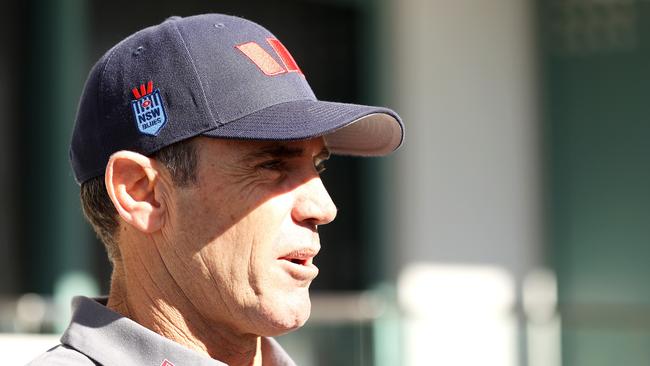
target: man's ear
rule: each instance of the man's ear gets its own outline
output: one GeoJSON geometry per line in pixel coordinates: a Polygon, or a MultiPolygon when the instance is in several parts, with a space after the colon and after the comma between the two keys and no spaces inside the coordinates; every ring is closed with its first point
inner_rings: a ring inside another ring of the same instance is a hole
{"type": "Polygon", "coordinates": [[[105,173],[105,185],[110,198],[122,219],[140,231],[147,233],[152,233],[160,229],[164,222],[166,206],[164,200],[165,195],[155,191],[162,189],[161,184],[160,173],[155,167],[154,160],[138,153],[127,151],[118,151],[109,158],[105,173]]]}

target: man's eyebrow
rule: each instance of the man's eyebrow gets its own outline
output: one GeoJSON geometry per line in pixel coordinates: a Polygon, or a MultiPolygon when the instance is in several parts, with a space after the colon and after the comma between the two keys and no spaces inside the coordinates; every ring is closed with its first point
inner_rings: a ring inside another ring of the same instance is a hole
{"type": "MultiPolygon", "coordinates": [[[[279,145],[275,144],[273,145],[265,146],[247,154],[243,158],[244,161],[254,161],[265,158],[293,158],[303,156],[305,152],[304,148],[298,147],[292,147],[284,145],[279,145]]],[[[331,152],[325,146],[316,156],[329,158],[331,152]]]]}
{"type": "Polygon", "coordinates": [[[297,147],[291,147],[284,145],[268,145],[251,152],[244,155],[243,160],[248,161],[255,161],[264,158],[290,158],[302,156],[304,153],[304,149],[297,147]]]}

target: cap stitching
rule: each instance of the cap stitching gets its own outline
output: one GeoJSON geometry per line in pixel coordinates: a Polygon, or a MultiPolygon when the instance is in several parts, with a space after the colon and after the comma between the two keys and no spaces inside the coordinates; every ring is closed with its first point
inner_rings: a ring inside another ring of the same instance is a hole
{"type": "Polygon", "coordinates": [[[104,76],[110,62],[112,58],[116,52],[115,52],[119,44],[110,50],[110,52],[107,58],[105,63],[102,68],[100,77],[99,82],[99,86],[97,96],[97,101],[98,107],[95,112],[97,113],[101,112],[101,115],[97,116],[98,121],[104,113],[103,98],[103,94],[104,76]]]}
{"type": "MultiPolygon", "coordinates": [[[[103,95],[103,90],[102,90],[104,82],[104,75],[112,58],[117,52],[116,52],[118,48],[125,44],[130,40],[134,38],[144,30],[140,31],[130,35],[116,44],[109,50],[107,55],[105,64],[104,64],[100,75],[98,99],[99,99],[100,95],[103,95]]],[[[103,105],[98,101],[99,108],[103,114],[104,110],[103,105]]]]}
{"type": "Polygon", "coordinates": [[[215,111],[215,114],[219,117],[219,121],[215,120],[212,109],[210,108],[202,81],[195,64],[190,52],[184,39],[176,23],[175,22],[171,22],[174,27],[180,38],[189,60],[195,73],[204,101],[204,105],[211,117],[213,122],[218,125],[222,125],[221,121],[221,117],[218,115],[218,111],[215,111]]]}

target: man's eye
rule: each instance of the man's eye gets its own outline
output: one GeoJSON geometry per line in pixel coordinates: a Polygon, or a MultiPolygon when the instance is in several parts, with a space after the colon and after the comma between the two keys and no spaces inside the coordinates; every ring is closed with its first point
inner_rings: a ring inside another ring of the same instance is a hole
{"type": "Polygon", "coordinates": [[[259,165],[259,167],[263,169],[274,170],[279,171],[284,170],[285,166],[285,165],[284,161],[276,159],[268,161],[267,161],[259,165]]]}
{"type": "Polygon", "coordinates": [[[319,174],[324,172],[326,169],[325,162],[323,161],[324,162],[317,163],[315,166],[316,169],[319,174]]]}

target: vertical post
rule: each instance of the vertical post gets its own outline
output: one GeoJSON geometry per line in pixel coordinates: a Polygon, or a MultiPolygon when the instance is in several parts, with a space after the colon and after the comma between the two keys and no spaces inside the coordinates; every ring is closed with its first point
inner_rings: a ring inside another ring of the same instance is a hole
{"type": "MultiPolygon", "coordinates": [[[[16,261],[17,252],[15,243],[16,239],[16,219],[12,209],[15,204],[14,192],[16,177],[14,171],[14,139],[15,125],[13,120],[15,96],[11,89],[16,60],[13,54],[9,52],[3,52],[0,56],[0,197],[0,254],[0,293],[4,294],[15,292],[18,286],[19,277],[16,272],[18,267],[16,261]]],[[[15,6],[4,1],[0,6],[0,42],[8,49],[14,49],[16,33],[14,28],[15,6]]]]}
{"type": "MultiPolygon", "coordinates": [[[[395,237],[395,219],[396,213],[394,209],[395,188],[393,177],[395,157],[378,159],[365,159],[361,165],[362,202],[362,234],[365,257],[363,265],[364,284],[373,290],[375,295],[384,300],[384,310],[381,316],[372,323],[373,362],[377,366],[401,364],[400,354],[401,336],[400,317],[396,302],[394,282],[396,278],[396,268],[390,258],[392,251],[391,246],[398,244],[390,239],[395,237]]],[[[391,106],[390,92],[392,79],[389,55],[393,52],[392,33],[390,18],[390,0],[365,0],[359,8],[363,13],[361,19],[359,58],[361,65],[360,69],[361,102],[370,104],[391,106]]]]}
{"type": "Polygon", "coordinates": [[[51,294],[72,273],[79,273],[83,276],[90,276],[93,249],[92,240],[84,223],[79,208],[78,188],[73,179],[68,159],[68,147],[77,105],[85,74],[79,70],[87,70],[86,8],[87,4],[84,0],[63,0],[43,2],[34,0],[29,3],[28,17],[30,21],[27,35],[29,57],[28,76],[21,88],[21,107],[26,119],[22,133],[22,148],[24,180],[22,195],[24,202],[22,228],[28,249],[25,258],[33,264],[29,267],[39,269],[25,274],[28,282],[25,290],[51,294]]]}
{"type": "Polygon", "coordinates": [[[395,66],[389,71],[395,78],[393,96],[407,127],[406,145],[398,155],[395,176],[399,177],[394,215],[398,221],[397,237],[392,245],[395,265],[406,275],[420,268],[429,268],[418,276],[405,276],[404,284],[427,277],[420,292],[405,293],[400,285],[398,294],[412,295],[415,301],[425,294],[444,301],[430,303],[436,306],[404,323],[404,365],[438,364],[473,365],[478,358],[484,364],[515,365],[522,359],[516,323],[520,307],[519,288],[526,273],[541,263],[541,239],[542,225],[536,71],[532,1],[505,0],[489,1],[451,0],[392,0],[392,15],[396,48],[392,54],[395,66]],[[473,315],[480,315],[482,324],[493,324],[504,331],[489,340],[494,347],[485,348],[486,342],[473,331],[451,334],[438,327],[429,327],[428,339],[442,339],[438,344],[419,342],[422,325],[434,324],[446,313],[445,321],[462,326],[473,315]],[[471,297],[490,287],[503,289],[502,303],[490,304],[494,297],[471,297]],[[462,294],[454,284],[473,284],[477,288],[462,294]],[[439,278],[450,285],[434,293],[439,278]],[[488,278],[482,275],[486,269],[499,274],[488,278]],[[475,314],[471,309],[493,309],[475,314]],[[466,349],[473,352],[449,352],[466,349]]]}

